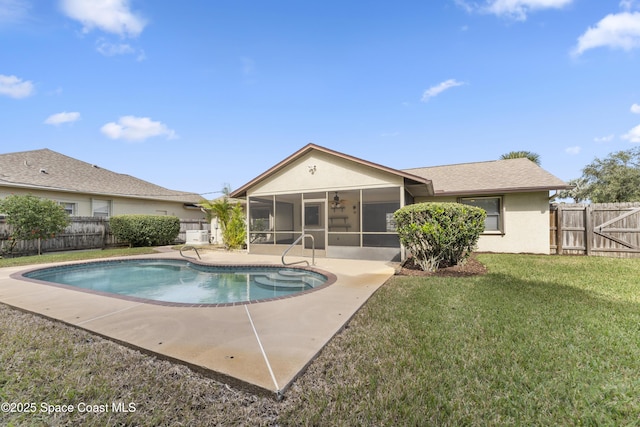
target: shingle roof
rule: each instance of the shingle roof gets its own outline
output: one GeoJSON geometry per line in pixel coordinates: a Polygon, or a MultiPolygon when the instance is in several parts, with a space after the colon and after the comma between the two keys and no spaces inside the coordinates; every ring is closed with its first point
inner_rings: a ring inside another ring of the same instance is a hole
{"type": "Polygon", "coordinates": [[[198,203],[202,198],[199,194],[170,190],[125,174],[120,174],[67,156],[48,149],[0,154],[0,186],[94,194],[190,203],[198,203]]]}
{"type": "Polygon", "coordinates": [[[427,178],[432,180],[436,196],[444,195],[488,194],[495,193],[553,190],[566,189],[571,188],[568,184],[540,167],[526,158],[500,160],[409,169],[405,169],[406,172],[427,178]]]}

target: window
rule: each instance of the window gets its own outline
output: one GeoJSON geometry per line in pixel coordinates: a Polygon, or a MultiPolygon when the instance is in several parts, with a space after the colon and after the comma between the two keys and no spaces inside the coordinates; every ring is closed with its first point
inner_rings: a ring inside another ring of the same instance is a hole
{"type": "Polygon", "coordinates": [[[476,198],[463,198],[459,199],[460,203],[478,207],[483,209],[488,213],[485,221],[485,228],[484,232],[487,233],[503,232],[502,209],[502,197],[478,197],[476,198]]]}
{"type": "Polygon", "coordinates": [[[58,202],[58,203],[65,211],[69,216],[75,216],[77,211],[77,208],[75,203],[63,202],[58,202]]]}
{"type": "Polygon", "coordinates": [[[94,217],[109,217],[111,213],[111,202],[107,200],[93,199],[92,204],[92,213],[94,217]]]}

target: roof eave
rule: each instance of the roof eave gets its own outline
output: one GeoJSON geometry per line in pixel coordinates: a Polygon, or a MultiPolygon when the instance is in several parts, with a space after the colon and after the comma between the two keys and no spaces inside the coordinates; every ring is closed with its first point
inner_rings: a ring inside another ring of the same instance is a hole
{"type": "Polygon", "coordinates": [[[467,191],[456,190],[446,191],[435,191],[435,197],[446,196],[480,195],[495,194],[517,193],[530,192],[553,191],[569,189],[573,188],[572,186],[566,185],[564,186],[553,186],[531,187],[498,188],[494,189],[483,189],[467,191]]]}
{"type": "MultiPolygon", "coordinates": [[[[109,193],[101,192],[84,191],[64,188],[15,183],[5,181],[1,181],[0,186],[10,188],[20,188],[30,190],[52,191],[71,194],[82,194],[105,197],[115,197],[131,199],[137,199],[152,200],[170,202],[196,204],[195,200],[189,200],[176,197],[177,198],[164,198],[161,196],[140,196],[128,194],[109,193]]],[[[200,195],[193,193],[194,197],[196,196],[202,199],[200,195]]]]}

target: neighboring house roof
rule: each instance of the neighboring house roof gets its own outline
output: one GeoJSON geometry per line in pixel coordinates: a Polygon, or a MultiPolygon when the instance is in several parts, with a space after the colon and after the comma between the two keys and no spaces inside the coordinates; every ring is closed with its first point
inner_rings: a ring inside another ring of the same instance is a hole
{"type": "Polygon", "coordinates": [[[0,154],[0,186],[38,190],[58,191],[130,198],[169,201],[193,204],[198,203],[202,198],[199,194],[170,190],[125,174],[120,174],[64,155],[48,149],[36,150],[4,154],[0,154]]]}
{"type": "Polygon", "coordinates": [[[436,196],[453,195],[463,195],[559,190],[572,188],[568,184],[543,169],[527,158],[500,160],[409,169],[404,171],[420,176],[431,179],[433,183],[436,196]]]}
{"type": "Polygon", "coordinates": [[[314,150],[352,161],[358,164],[366,166],[393,174],[401,177],[405,179],[405,186],[417,196],[426,196],[433,195],[433,189],[430,178],[415,175],[406,171],[402,171],[371,162],[310,143],[249,182],[231,193],[229,197],[240,198],[245,197],[248,189],[256,185],[273,174],[286,167],[290,164],[309,152],[314,150]]]}

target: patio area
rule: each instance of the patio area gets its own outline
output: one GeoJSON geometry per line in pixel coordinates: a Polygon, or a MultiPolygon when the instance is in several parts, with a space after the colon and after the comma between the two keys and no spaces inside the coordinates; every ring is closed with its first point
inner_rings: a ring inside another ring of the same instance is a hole
{"type": "MultiPolygon", "coordinates": [[[[367,300],[395,272],[395,265],[388,262],[321,258],[316,260],[316,268],[335,274],[337,278],[335,283],[322,289],[294,297],[266,302],[223,307],[174,307],[130,301],[16,279],[16,275],[32,268],[22,267],[0,268],[0,303],[60,321],[95,333],[147,353],[178,362],[234,386],[280,396],[329,341],[367,300]]],[[[281,265],[280,256],[210,251],[201,251],[202,262],[214,264],[266,264],[281,265]]],[[[161,253],[135,257],[140,258],[180,258],[178,251],[168,250],[161,253]]]]}

